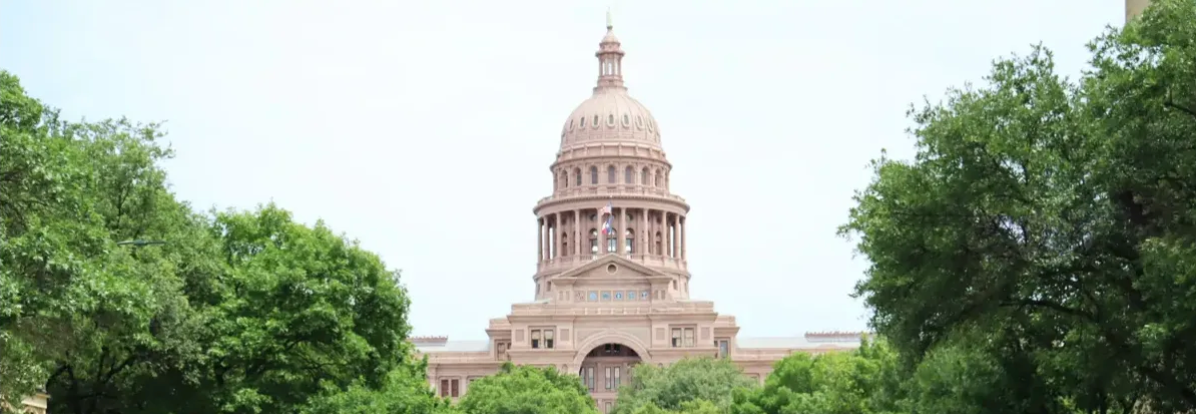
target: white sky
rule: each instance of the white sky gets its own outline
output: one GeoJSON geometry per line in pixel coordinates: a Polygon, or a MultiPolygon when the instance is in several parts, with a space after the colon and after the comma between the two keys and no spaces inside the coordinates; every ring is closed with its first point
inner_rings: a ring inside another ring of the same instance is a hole
{"type": "MultiPolygon", "coordinates": [[[[594,55],[610,1],[233,1],[0,0],[0,67],[18,75],[29,92],[77,120],[124,116],[141,121],[166,120],[177,158],[166,165],[176,192],[199,208],[250,208],[273,200],[308,224],[321,218],[401,270],[414,304],[410,320],[417,334],[482,340],[487,319],[506,315],[511,303],[532,300],[536,251],[533,203],[551,191],[553,161],[562,124],[575,106],[588,97],[597,75],[594,55]]],[[[687,239],[694,299],[714,300],[718,311],[738,316],[742,336],[790,336],[816,330],[854,330],[866,327],[863,304],[847,296],[867,265],[835,231],[846,219],[853,192],[869,182],[868,162],[886,148],[899,159],[913,155],[904,110],[927,95],[936,100],[946,88],[980,80],[995,57],[1026,53],[1038,41],[1055,50],[1059,71],[1073,77],[1087,64],[1086,42],[1124,17],[1121,0],[621,1],[613,4],[615,29],[627,54],[624,65],[629,92],[653,111],[674,169],[671,189],[692,203],[687,239]]]]}

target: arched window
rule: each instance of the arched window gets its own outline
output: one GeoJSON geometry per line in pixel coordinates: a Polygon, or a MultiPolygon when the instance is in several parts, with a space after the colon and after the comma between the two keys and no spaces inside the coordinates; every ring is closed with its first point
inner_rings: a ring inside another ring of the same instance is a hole
{"type": "Polygon", "coordinates": [[[641,176],[642,185],[646,186],[649,185],[650,175],[649,169],[646,167],[642,169],[641,176]]]}
{"type": "Polygon", "coordinates": [[[608,166],[608,181],[607,179],[608,184],[612,184],[617,183],[617,171],[615,167],[613,166],[608,166]]]}
{"type": "Polygon", "coordinates": [[[655,243],[655,250],[654,254],[661,255],[662,251],[662,236],[660,232],[656,232],[655,243]]]}
{"type": "Polygon", "coordinates": [[[575,168],[574,171],[575,181],[575,185],[577,186],[581,186],[582,184],[582,176],[580,168],[575,168]]]}
{"type": "Polygon", "coordinates": [[[625,174],[624,181],[625,184],[634,184],[634,171],[632,166],[626,166],[624,174],[625,174]]]}
{"type": "Polygon", "coordinates": [[[592,255],[597,255],[598,251],[598,231],[595,229],[590,229],[590,249],[592,255]]]}
{"type": "Polygon", "coordinates": [[[657,170],[655,174],[655,178],[654,182],[656,187],[663,187],[663,173],[659,170],[657,170]]]}
{"type": "Polygon", "coordinates": [[[596,166],[591,166],[590,170],[591,182],[592,185],[597,185],[598,183],[598,170],[596,166]]]}
{"type": "Polygon", "coordinates": [[[636,253],[634,249],[634,233],[632,229],[627,229],[625,233],[625,250],[627,254],[636,253]]]}
{"type": "Polygon", "coordinates": [[[561,234],[560,239],[561,237],[561,256],[568,256],[570,251],[569,247],[568,238],[568,233],[566,232],[561,234]]]}
{"type": "Polygon", "coordinates": [[[618,241],[617,232],[614,236],[608,235],[607,240],[607,253],[612,253],[616,252],[617,248],[618,241]]]}
{"type": "Polygon", "coordinates": [[[560,179],[561,183],[562,188],[568,188],[569,184],[569,182],[567,172],[562,171],[560,179]]]}

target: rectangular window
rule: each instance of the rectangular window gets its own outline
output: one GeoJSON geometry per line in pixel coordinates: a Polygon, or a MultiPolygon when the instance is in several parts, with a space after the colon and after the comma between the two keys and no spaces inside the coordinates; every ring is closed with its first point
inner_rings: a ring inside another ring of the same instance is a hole
{"type": "Polygon", "coordinates": [[[544,331],[544,344],[546,349],[554,349],[554,330],[549,329],[544,331]]]}
{"type": "Polygon", "coordinates": [[[443,378],[440,382],[440,397],[448,397],[449,395],[450,388],[449,384],[449,380],[443,378]]]}
{"type": "Polygon", "coordinates": [[[505,360],[509,359],[507,352],[509,348],[509,344],[504,341],[500,341],[496,343],[496,360],[505,360]]]}
{"type": "Polygon", "coordinates": [[[637,295],[635,291],[627,291],[626,295],[628,300],[635,300],[637,299],[637,295]]]}
{"type": "Polygon", "coordinates": [[[694,339],[694,328],[684,328],[683,332],[684,334],[684,347],[694,347],[695,344],[694,339]]]}
{"type": "Polygon", "coordinates": [[[541,335],[541,330],[531,330],[531,348],[536,349],[540,349],[541,335]]]}
{"type": "Polygon", "coordinates": [[[729,341],[725,339],[715,340],[715,344],[718,349],[718,358],[727,358],[729,355],[729,341]]]}
{"type": "Polygon", "coordinates": [[[585,381],[590,392],[594,392],[595,384],[594,367],[586,367],[586,381],[585,381]]]}
{"type": "Polygon", "coordinates": [[[608,402],[605,402],[604,409],[604,413],[610,413],[611,411],[611,404],[608,400],[608,402]]]}
{"type": "Polygon", "coordinates": [[[604,301],[610,301],[611,299],[611,295],[610,291],[602,291],[601,294],[601,300],[604,301]]]}
{"type": "Polygon", "coordinates": [[[641,292],[641,297],[640,295],[641,300],[649,300],[650,298],[650,292],[647,290],[645,290],[641,292]]]}
{"type": "Polygon", "coordinates": [[[672,347],[681,347],[682,339],[682,332],[681,334],[682,328],[673,328],[672,330],[671,343],[672,347]]]}
{"type": "Polygon", "coordinates": [[[607,390],[612,390],[613,380],[612,367],[606,367],[604,372],[605,388],[607,390]]]}
{"type": "Polygon", "coordinates": [[[614,367],[614,381],[613,379],[614,385],[614,389],[617,389],[616,390],[620,387],[621,383],[621,367],[614,367]]]}
{"type": "Polygon", "coordinates": [[[459,396],[459,380],[455,379],[454,379],[452,380],[451,381],[451,397],[456,398],[459,396]]]}

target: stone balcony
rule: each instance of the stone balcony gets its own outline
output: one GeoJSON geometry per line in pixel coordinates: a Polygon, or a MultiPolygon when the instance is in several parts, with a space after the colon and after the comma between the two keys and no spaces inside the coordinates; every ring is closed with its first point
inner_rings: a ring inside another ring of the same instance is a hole
{"type": "Polygon", "coordinates": [[[560,188],[555,191],[552,196],[541,198],[536,204],[535,210],[537,211],[548,205],[588,199],[604,199],[612,197],[642,197],[667,201],[689,210],[685,198],[670,193],[667,188],[638,184],[599,184],[597,185],[586,185],[560,188]]]}
{"type": "Polygon", "coordinates": [[[668,301],[649,304],[627,302],[622,306],[606,303],[599,307],[585,306],[579,306],[572,304],[534,303],[512,305],[512,315],[518,316],[539,315],[644,315],[710,313],[715,312],[713,302],[707,301],[668,301]]]}

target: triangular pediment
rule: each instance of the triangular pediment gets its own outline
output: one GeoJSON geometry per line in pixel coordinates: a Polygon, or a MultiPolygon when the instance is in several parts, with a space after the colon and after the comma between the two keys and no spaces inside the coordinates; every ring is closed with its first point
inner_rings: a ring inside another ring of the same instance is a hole
{"type": "Polygon", "coordinates": [[[615,254],[607,254],[590,262],[567,271],[558,276],[555,280],[570,279],[577,280],[591,278],[631,278],[654,279],[658,278],[671,279],[667,274],[635,262],[615,254]]]}

